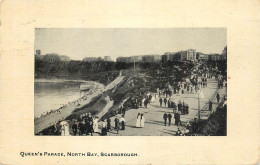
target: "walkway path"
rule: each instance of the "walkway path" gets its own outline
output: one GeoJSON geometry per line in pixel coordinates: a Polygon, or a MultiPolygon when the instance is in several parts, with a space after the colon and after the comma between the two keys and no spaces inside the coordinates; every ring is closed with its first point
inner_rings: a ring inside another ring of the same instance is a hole
{"type": "MultiPolygon", "coordinates": [[[[118,135],[115,130],[108,132],[108,136],[166,136],[170,136],[175,135],[178,127],[173,125],[174,121],[174,116],[172,119],[172,126],[164,126],[163,115],[165,112],[169,112],[173,114],[173,110],[164,106],[162,107],[159,106],[159,99],[157,98],[154,103],[149,104],[147,108],[133,109],[126,111],[126,130],[120,131],[118,135]],[[136,128],[135,125],[136,121],[136,117],[138,113],[143,113],[146,120],[144,128],[136,128]]],[[[192,120],[194,117],[198,118],[197,113],[198,115],[198,99],[197,94],[176,94],[172,96],[176,104],[179,100],[184,101],[190,106],[189,111],[190,111],[189,115],[181,115],[181,121],[183,122],[192,120]]],[[[214,96],[217,90],[217,81],[214,79],[208,79],[208,87],[202,89],[204,95],[204,99],[201,99],[200,106],[201,108],[206,106],[208,104],[208,100],[214,96]]],[[[111,118],[112,126],[114,126],[114,118],[115,117],[111,118]]]]}

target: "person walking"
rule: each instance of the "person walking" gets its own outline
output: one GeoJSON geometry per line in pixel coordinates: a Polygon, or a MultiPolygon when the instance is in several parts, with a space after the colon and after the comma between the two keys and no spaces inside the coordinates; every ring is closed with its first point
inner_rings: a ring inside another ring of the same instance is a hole
{"type": "Polygon", "coordinates": [[[54,135],[58,135],[59,133],[59,131],[57,123],[55,122],[53,126],[53,131],[54,135]]]}
{"type": "Polygon", "coordinates": [[[76,122],[75,120],[72,126],[72,128],[74,136],[76,136],[78,127],[76,122]]]}
{"type": "Polygon", "coordinates": [[[86,134],[86,128],[85,121],[84,120],[80,122],[78,126],[79,128],[78,127],[79,131],[79,136],[81,136],[85,134],[86,134]]]}
{"type": "Polygon", "coordinates": [[[111,119],[109,118],[107,118],[107,123],[106,121],[107,127],[107,128],[108,133],[111,129],[111,119]]]}
{"type": "Polygon", "coordinates": [[[146,109],[149,102],[148,98],[147,100],[146,98],[144,104],[144,105],[146,109]]]}
{"type": "Polygon", "coordinates": [[[209,100],[209,110],[211,113],[212,109],[212,102],[213,101],[209,100]]]}
{"type": "Polygon", "coordinates": [[[180,113],[179,111],[176,115],[176,125],[179,126],[180,122],[180,113]]]}
{"type": "Polygon", "coordinates": [[[162,107],[162,103],[163,101],[161,97],[160,97],[159,101],[160,103],[160,107],[162,107]]]}
{"type": "Polygon", "coordinates": [[[99,131],[98,128],[98,117],[95,117],[93,121],[93,127],[94,133],[98,132],[99,131]]]}
{"type": "Polygon", "coordinates": [[[107,134],[107,124],[103,119],[102,121],[102,125],[101,136],[106,136],[107,134]]]}
{"type": "Polygon", "coordinates": [[[169,112],[167,117],[168,117],[169,124],[168,122],[169,127],[171,124],[171,120],[172,116],[169,112]]]}
{"type": "Polygon", "coordinates": [[[113,128],[117,129],[119,124],[119,121],[117,117],[116,116],[114,120],[115,124],[115,127],[113,128]]]}
{"type": "Polygon", "coordinates": [[[119,131],[119,119],[117,117],[114,119],[115,125],[115,129],[117,132],[118,135],[119,131]]]}
{"type": "Polygon", "coordinates": [[[171,108],[171,101],[169,97],[168,102],[168,108],[171,108]]]}
{"type": "Polygon", "coordinates": [[[165,127],[166,126],[167,120],[167,116],[168,118],[166,111],[165,114],[163,115],[164,123],[165,127]]]}
{"type": "Polygon", "coordinates": [[[189,107],[187,103],[186,104],[186,114],[189,114],[189,107]]]}
{"type": "Polygon", "coordinates": [[[183,109],[181,101],[179,99],[178,106],[178,111],[182,113],[183,109]]]}
{"type": "Polygon", "coordinates": [[[136,127],[139,128],[141,124],[141,116],[139,112],[137,116],[136,127]]]}
{"type": "Polygon", "coordinates": [[[144,126],[145,121],[144,114],[141,114],[140,125],[141,128],[145,127],[144,126]]]}
{"type": "Polygon", "coordinates": [[[93,136],[93,131],[94,133],[93,126],[93,121],[91,120],[86,122],[87,131],[86,135],[92,134],[90,135],[93,136]]]}
{"type": "Polygon", "coordinates": [[[125,119],[123,115],[121,119],[120,117],[121,129],[121,130],[125,130],[125,119]]]}
{"type": "Polygon", "coordinates": [[[174,115],[175,125],[177,125],[177,111],[174,111],[174,115]]]}
{"type": "Polygon", "coordinates": [[[164,100],[165,106],[166,107],[167,102],[167,98],[165,96],[164,100]]]}
{"type": "Polygon", "coordinates": [[[220,100],[220,96],[218,92],[216,98],[217,96],[217,102],[219,103],[220,100]]]}

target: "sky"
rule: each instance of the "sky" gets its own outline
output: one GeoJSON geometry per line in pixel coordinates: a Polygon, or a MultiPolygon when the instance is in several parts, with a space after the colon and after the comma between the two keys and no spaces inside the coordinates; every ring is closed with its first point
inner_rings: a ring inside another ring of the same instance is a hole
{"type": "Polygon", "coordinates": [[[194,49],[198,52],[207,53],[222,53],[222,51],[227,44],[227,34],[225,28],[150,28],[95,28],[91,29],[87,28],[37,28],[35,31],[35,50],[40,49],[42,55],[50,53],[56,53],[60,55],[67,55],[73,60],[81,60],[86,57],[98,57],[111,56],[114,60],[120,56],[124,57],[136,55],[163,54],[166,52],[175,52],[190,49],[194,49]]]}

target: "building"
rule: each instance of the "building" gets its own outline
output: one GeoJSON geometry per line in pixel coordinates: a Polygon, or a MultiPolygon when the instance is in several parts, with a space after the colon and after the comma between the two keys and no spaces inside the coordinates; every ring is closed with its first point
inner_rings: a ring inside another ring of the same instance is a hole
{"type": "Polygon", "coordinates": [[[42,58],[43,61],[54,62],[61,61],[60,56],[58,54],[52,53],[53,54],[48,54],[44,55],[43,60],[42,58]]]}
{"type": "Polygon", "coordinates": [[[131,63],[136,62],[159,62],[161,59],[161,55],[141,55],[137,56],[123,57],[118,57],[116,61],[119,62],[131,63]]]}
{"type": "Polygon", "coordinates": [[[101,61],[102,60],[101,57],[86,57],[82,60],[85,62],[90,62],[101,61]]]}
{"type": "Polygon", "coordinates": [[[104,61],[113,61],[110,56],[104,56],[104,61]]]}
{"type": "Polygon", "coordinates": [[[174,55],[175,57],[176,52],[165,52],[164,55],[166,55],[168,60],[171,61],[175,60],[174,59],[174,55]]]}
{"type": "Polygon", "coordinates": [[[223,55],[215,54],[211,54],[209,55],[208,56],[208,60],[211,61],[215,61],[222,60],[223,59],[223,55]]]}
{"type": "Polygon", "coordinates": [[[142,62],[159,62],[161,60],[161,56],[159,55],[145,55],[143,56],[142,57],[142,62]]]}
{"type": "Polygon", "coordinates": [[[162,62],[167,62],[169,59],[169,54],[164,54],[164,56],[163,54],[161,58],[162,62]]]}
{"type": "Polygon", "coordinates": [[[219,59],[217,60],[223,60],[224,59],[222,54],[219,54],[217,58],[219,59]]]}
{"type": "Polygon", "coordinates": [[[130,56],[129,58],[128,56],[128,61],[129,63],[134,62],[142,62],[142,56],[130,56]]]}
{"type": "Polygon", "coordinates": [[[61,61],[70,61],[70,60],[69,56],[61,55],[60,56],[61,61]]]}
{"type": "Polygon", "coordinates": [[[191,61],[195,61],[196,59],[196,50],[192,49],[188,49],[190,50],[182,51],[181,54],[181,61],[186,61],[184,60],[191,61]]]}
{"type": "Polygon", "coordinates": [[[198,59],[199,60],[207,61],[208,59],[208,54],[204,54],[204,53],[199,52],[197,53],[198,59]]]}
{"type": "Polygon", "coordinates": [[[208,54],[204,54],[204,60],[207,61],[209,60],[209,55],[208,54]]]}
{"type": "Polygon", "coordinates": [[[115,60],[118,62],[123,62],[127,63],[128,61],[128,57],[119,57],[115,60]]]}

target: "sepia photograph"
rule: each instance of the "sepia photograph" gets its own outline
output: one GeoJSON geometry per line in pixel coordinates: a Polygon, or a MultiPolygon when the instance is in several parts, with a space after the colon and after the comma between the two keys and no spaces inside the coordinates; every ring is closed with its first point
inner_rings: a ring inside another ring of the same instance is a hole
{"type": "Polygon", "coordinates": [[[0,118],[0,164],[39,165],[75,165],[95,164],[110,165],[172,165],[176,164],[213,165],[259,164],[260,111],[259,92],[260,43],[260,0],[211,0],[188,1],[168,0],[164,1],[152,0],[111,1],[101,0],[80,1],[68,0],[43,0],[39,1],[17,0],[0,0],[0,118]]]}
{"type": "Polygon", "coordinates": [[[227,28],[35,28],[34,55],[34,133],[37,136],[227,136],[227,28]]]}

